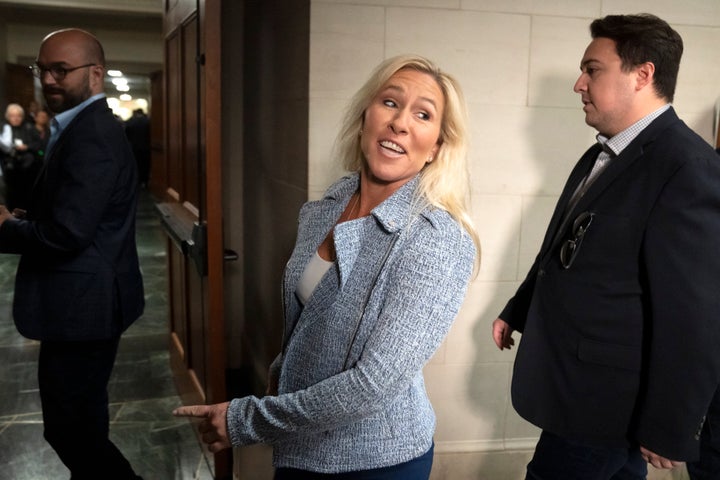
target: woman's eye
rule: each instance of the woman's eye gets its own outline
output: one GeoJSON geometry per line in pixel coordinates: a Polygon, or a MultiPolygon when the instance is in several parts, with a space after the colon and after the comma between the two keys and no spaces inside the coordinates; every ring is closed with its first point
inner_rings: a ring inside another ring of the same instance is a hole
{"type": "Polygon", "coordinates": [[[383,101],[383,104],[389,107],[395,107],[396,105],[396,103],[392,100],[387,99],[383,101]]]}
{"type": "Polygon", "coordinates": [[[430,115],[428,113],[424,112],[421,112],[416,115],[423,120],[428,120],[430,119],[430,115]]]}

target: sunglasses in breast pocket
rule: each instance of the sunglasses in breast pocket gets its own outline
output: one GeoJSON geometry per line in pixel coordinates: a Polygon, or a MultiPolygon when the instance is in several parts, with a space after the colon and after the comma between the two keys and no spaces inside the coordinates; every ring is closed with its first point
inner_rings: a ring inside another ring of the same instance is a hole
{"type": "Polygon", "coordinates": [[[591,225],[595,214],[587,211],[579,214],[573,222],[572,228],[570,232],[570,238],[564,241],[560,250],[560,260],[564,269],[569,269],[572,265],[581,247],[584,237],[591,225]]]}

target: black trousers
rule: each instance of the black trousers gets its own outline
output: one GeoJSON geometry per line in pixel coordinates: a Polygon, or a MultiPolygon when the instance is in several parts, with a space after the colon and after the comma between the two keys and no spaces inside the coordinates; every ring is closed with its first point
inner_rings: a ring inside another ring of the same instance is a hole
{"type": "Polygon", "coordinates": [[[717,389],[711,402],[701,434],[700,443],[700,458],[696,462],[687,462],[687,469],[691,480],[715,480],[720,478],[720,388],[717,389]]]}
{"type": "Polygon", "coordinates": [[[647,464],[642,457],[638,446],[627,448],[602,447],[568,439],[543,431],[538,442],[533,458],[527,467],[526,480],[645,480],[647,475],[647,464]]]}
{"type": "Polygon", "coordinates": [[[66,342],[41,342],[38,375],[43,414],[45,438],[71,472],[71,480],[99,479],[124,480],[137,478],[128,462],[117,448],[109,439],[109,419],[107,386],[117,353],[119,338],[109,340],[66,342]]]}

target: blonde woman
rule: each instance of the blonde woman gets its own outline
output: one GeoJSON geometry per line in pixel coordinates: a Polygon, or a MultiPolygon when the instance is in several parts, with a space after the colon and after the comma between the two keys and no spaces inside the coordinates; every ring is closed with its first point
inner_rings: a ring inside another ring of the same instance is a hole
{"type": "Polygon", "coordinates": [[[285,331],[282,350],[271,366],[271,396],[239,398],[220,405],[180,407],[175,414],[202,417],[203,440],[214,450],[262,442],[273,444],[277,480],[312,478],[355,479],[428,479],[432,463],[435,418],[423,382],[422,369],[444,338],[461,305],[475,262],[478,242],[464,205],[468,190],[465,152],[466,116],[461,91],[456,82],[429,61],[417,56],[397,56],[382,63],[353,99],[338,139],[338,150],[350,174],[332,185],[321,200],[308,203],[301,208],[297,241],[284,276],[285,331]]]}

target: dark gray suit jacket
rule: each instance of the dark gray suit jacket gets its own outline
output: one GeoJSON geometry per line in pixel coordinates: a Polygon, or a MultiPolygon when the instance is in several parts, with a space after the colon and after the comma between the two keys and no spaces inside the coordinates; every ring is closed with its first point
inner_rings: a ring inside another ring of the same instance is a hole
{"type": "Polygon", "coordinates": [[[712,148],[686,126],[671,108],[650,124],[599,176],[569,216],[570,221],[560,225],[566,205],[599,153],[597,144],[587,151],[572,172],[556,208],[538,256],[526,279],[499,317],[523,333],[515,362],[512,390],[513,404],[520,415],[539,427],[562,436],[616,446],[640,444],[670,459],[691,460],[698,455],[698,436],[707,408],[720,379],[720,232],[720,163],[712,148]],[[560,262],[560,246],[572,236],[572,220],[585,211],[595,214],[572,265],[566,270],[560,262]]]}
{"type": "Polygon", "coordinates": [[[5,221],[0,228],[0,252],[21,254],[16,279],[13,313],[16,325],[21,334],[32,339],[59,341],[108,339],[118,335],[142,314],[144,303],[143,288],[135,240],[135,220],[137,200],[137,175],[135,162],[120,123],[114,118],[104,98],[87,106],[75,117],[58,138],[32,191],[31,203],[25,219],[5,221]]]}

